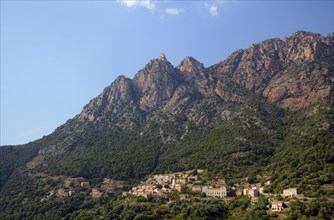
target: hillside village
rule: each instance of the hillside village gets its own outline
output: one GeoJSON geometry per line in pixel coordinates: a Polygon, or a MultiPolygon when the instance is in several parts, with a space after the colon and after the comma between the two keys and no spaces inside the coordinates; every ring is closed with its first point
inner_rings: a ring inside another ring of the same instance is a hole
{"type": "Polygon", "coordinates": [[[186,189],[196,193],[202,193],[207,197],[214,197],[224,199],[227,195],[227,190],[225,182],[222,178],[209,184],[203,185],[200,177],[198,174],[205,172],[202,170],[197,170],[193,171],[180,172],[169,174],[160,174],[154,175],[141,184],[133,188],[129,191],[122,194],[125,195],[129,195],[142,196],[146,198],[151,196],[156,200],[162,198],[169,199],[168,196],[173,190],[181,193],[180,198],[187,199],[186,189]]]}
{"type": "Polygon", "coordinates": [[[190,201],[194,199],[207,200],[211,198],[218,199],[225,203],[242,196],[248,198],[253,205],[259,202],[260,196],[269,199],[269,203],[268,208],[273,212],[283,212],[289,203],[289,198],[297,198],[301,200],[306,198],[299,194],[297,188],[287,188],[279,195],[266,194],[263,189],[270,184],[270,180],[260,183],[255,183],[251,184],[244,181],[239,184],[233,184],[233,186],[228,186],[224,179],[218,178],[211,180],[203,177],[205,172],[201,169],[165,174],[157,174],[153,175],[146,180],[128,190],[128,185],[126,182],[113,180],[109,178],[104,178],[102,183],[92,186],[89,181],[82,177],[72,178],[68,178],[64,180],[62,187],[57,190],[56,196],[63,199],[77,195],[90,196],[94,198],[99,198],[106,195],[110,195],[115,196],[121,194],[124,196],[141,196],[154,202],[175,203],[182,200],[186,200],[190,201]],[[279,201],[277,198],[281,198],[279,201]]]}
{"type": "MultiPolygon", "coordinates": [[[[123,192],[124,196],[132,195],[137,196],[142,196],[146,198],[152,198],[154,202],[162,199],[169,203],[173,203],[182,200],[191,200],[191,198],[198,197],[203,200],[214,198],[222,200],[227,203],[239,196],[245,196],[249,198],[252,204],[258,203],[260,194],[269,199],[270,203],[269,207],[272,212],[281,212],[286,206],[283,201],[276,200],[274,195],[264,193],[264,187],[270,184],[270,180],[266,181],[262,187],[260,183],[253,184],[249,184],[245,182],[241,184],[235,184],[231,187],[227,185],[224,179],[216,179],[208,181],[204,180],[201,176],[205,171],[201,169],[196,170],[166,174],[156,174],[146,180],[139,185],[134,187],[127,192],[123,192]],[[177,196],[176,197],[174,192],[176,192],[177,196]]],[[[301,197],[298,192],[297,188],[286,188],[278,198],[292,198],[301,197]]]]}
{"type": "Polygon", "coordinates": [[[69,178],[65,179],[62,185],[62,187],[57,190],[56,195],[61,198],[65,198],[75,196],[73,195],[78,195],[91,196],[94,198],[98,198],[106,194],[111,195],[117,195],[123,192],[123,188],[127,185],[124,181],[116,181],[109,178],[104,178],[102,183],[97,185],[94,187],[92,187],[89,181],[82,177],[78,177],[76,178],[69,178]]]}

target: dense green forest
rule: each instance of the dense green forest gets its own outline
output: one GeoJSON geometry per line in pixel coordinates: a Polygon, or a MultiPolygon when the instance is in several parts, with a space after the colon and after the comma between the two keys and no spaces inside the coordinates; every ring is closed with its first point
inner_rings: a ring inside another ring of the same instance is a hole
{"type": "MultiPolygon", "coordinates": [[[[63,155],[46,158],[44,163],[39,164],[34,170],[35,173],[42,172],[52,176],[64,175],[69,176],[82,176],[94,182],[99,182],[105,177],[112,177],[119,180],[139,180],[152,173],[158,173],[179,171],[197,168],[205,168],[209,170],[210,175],[219,175],[228,179],[234,179],[268,172],[272,177],[273,183],[267,190],[271,192],[278,192],[289,186],[298,186],[305,192],[319,194],[319,185],[333,181],[334,142],[332,120],[333,122],[333,113],[331,108],[317,105],[298,111],[286,113],[277,110],[273,107],[260,108],[264,114],[252,107],[257,102],[251,101],[248,108],[242,109],[243,115],[238,117],[234,117],[222,124],[212,127],[197,127],[191,124],[187,125],[192,132],[176,144],[166,144],[162,142],[155,126],[143,137],[133,133],[129,133],[116,130],[105,132],[98,132],[93,126],[85,131],[77,142],[71,145],[72,150],[67,153],[65,157],[63,155]],[[266,127],[259,127],[258,122],[266,122],[266,127]],[[311,189],[309,185],[314,185],[311,189]]],[[[38,151],[49,144],[50,137],[45,137],[35,142],[17,147],[2,147],[1,162],[1,188],[6,195],[7,188],[15,188],[12,183],[4,184],[14,172],[24,175],[24,171],[15,170],[15,168],[22,167],[36,156],[38,151]]],[[[161,125],[162,126],[177,126],[178,121],[161,125]]],[[[225,103],[225,108],[231,111],[236,111],[225,103]]]]}
{"type": "MultiPolygon", "coordinates": [[[[333,127],[328,127],[327,123],[333,120],[333,113],[331,108],[325,106],[315,105],[299,111],[286,113],[277,110],[276,117],[264,119],[273,122],[269,128],[262,133],[241,125],[246,122],[251,123],[245,119],[236,119],[211,129],[199,128],[183,139],[176,145],[167,145],[159,141],[153,131],[147,139],[118,131],[114,131],[112,136],[105,133],[98,134],[90,129],[77,145],[92,143],[90,147],[78,148],[61,160],[56,159],[48,161],[48,167],[41,166],[36,168],[35,173],[44,172],[51,176],[81,176],[87,178],[93,183],[98,183],[105,177],[112,176],[116,179],[131,180],[139,180],[151,173],[156,173],[189,170],[195,168],[205,168],[211,177],[223,177],[229,182],[238,183],[245,176],[267,175],[271,176],[272,184],[265,189],[269,192],[281,192],[284,188],[297,186],[305,196],[318,197],[322,195],[333,197],[334,191],[323,191],[319,185],[333,182],[333,154],[334,150],[333,127]],[[307,131],[307,136],[299,135],[307,131]],[[102,141],[92,142],[93,139],[102,141]],[[114,156],[111,161],[110,155],[114,156]]],[[[40,201],[51,189],[60,185],[60,180],[54,179],[45,179],[30,175],[28,170],[14,169],[25,164],[37,155],[38,145],[31,143],[20,148],[10,147],[4,147],[8,155],[14,156],[2,158],[1,162],[12,166],[0,166],[4,185],[1,190],[1,208],[3,215],[0,219],[6,219],[9,215],[16,219],[28,218],[41,219],[96,219],[101,217],[105,219],[231,219],[269,219],[267,212],[268,201],[252,206],[247,198],[238,198],[234,201],[227,204],[217,201],[205,201],[195,200],[191,202],[187,201],[166,205],[162,202],[155,202],[140,198],[105,197],[98,199],[93,199],[88,196],[76,196],[64,200],[54,197],[44,202],[40,201]],[[6,180],[11,174],[23,178],[19,182],[14,179],[6,180]],[[22,207],[21,203],[24,198],[29,198],[30,202],[22,207]],[[17,161],[9,164],[8,160],[17,161]]],[[[320,219],[328,219],[332,218],[333,202],[317,199],[309,203],[293,202],[287,214],[286,219],[298,219],[314,217],[320,219]]],[[[37,142],[42,143],[47,142],[47,136],[37,142]]],[[[246,112],[252,113],[248,108],[246,112]]]]}
{"type": "MultiPolygon", "coordinates": [[[[150,198],[126,196],[126,197],[118,196],[114,198],[108,197],[102,197],[98,199],[94,199],[90,197],[78,196],[62,200],[64,199],[54,198],[44,202],[37,201],[32,201],[27,204],[21,205],[22,198],[18,197],[16,201],[8,202],[0,201],[1,208],[5,211],[0,214],[1,219],[62,219],[66,220],[75,219],[125,219],[129,220],[136,219],[187,219],[200,220],[204,219],[211,220],[211,219],[260,220],[276,219],[278,217],[276,213],[268,213],[268,199],[261,197],[256,205],[252,205],[249,197],[239,197],[231,201],[227,204],[220,200],[211,199],[207,200],[202,200],[195,198],[190,201],[180,201],[175,203],[165,204],[163,200],[154,202],[150,198]]],[[[333,219],[334,203],[323,199],[316,199],[309,203],[297,201],[292,201],[285,217],[289,220],[306,219],[333,219]]]]}

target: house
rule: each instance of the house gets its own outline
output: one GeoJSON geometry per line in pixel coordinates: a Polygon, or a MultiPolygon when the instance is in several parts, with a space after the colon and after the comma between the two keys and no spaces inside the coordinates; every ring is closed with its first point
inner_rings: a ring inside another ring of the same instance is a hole
{"type": "Polygon", "coordinates": [[[90,185],[88,181],[83,181],[85,182],[81,182],[80,185],[81,187],[85,188],[89,188],[90,185]]]}
{"type": "Polygon", "coordinates": [[[93,188],[91,194],[93,198],[98,198],[102,196],[103,194],[103,192],[99,191],[101,190],[97,188],[93,188]]]}
{"type": "Polygon", "coordinates": [[[178,183],[185,184],[187,183],[188,178],[181,178],[177,180],[178,183]]]}
{"type": "Polygon", "coordinates": [[[181,192],[182,188],[182,185],[180,184],[175,184],[174,189],[175,189],[180,192],[181,192]]]}
{"type": "Polygon", "coordinates": [[[243,190],[241,189],[237,189],[236,192],[236,196],[242,196],[243,192],[243,190]]]}
{"type": "Polygon", "coordinates": [[[298,191],[297,188],[287,188],[289,189],[284,189],[283,192],[283,196],[286,197],[290,197],[298,195],[298,191]]]}
{"type": "Polygon", "coordinates": [[[246,188],[243,190],[243,194],[248,196],[251,197],[258,197],[259,195],[259,190],[255,187],[251,188],[246,188]]]}
{"type": "Polygon", "coordinates": [[[167,191],[161,190],[157,190],[153,192],[152,196],[154,200],[157,200],[161,198],[167,198],[167,191]]]}
{"type": "Polygon", "coordinates": [[[202,187],[199,185],[192,185],[191,188],[192,191],[195,192],[202,192],[202,187]]]}
{"type": "Polygon", "coordinates": [[[248,196],[251,197],[258,197],[259,195],[259,190],[257,188],[253,188],[249,190],[248,191],[248,196]]]}
{"type": "Polygon", "coordinates": [[[74,185],[72,180],[70,177],[68,180],[67,178],[64,182],[64,186],[67,187],[72,187],[70,186],[74,185]]]}
{"type": "Polygon", "coordinates": [[[244,188],[243,191],[243,195],[248,195],[248,192],[249,188],[244,188]]]}
{"type": "Polygon", "coordinates": [[[226,197],[227,192],[226,187],[222,186],[220,187],[216,187],[218,188],[213,187],[209,187],[209,188],[203,190],[204,193],[206,193],[206,196],[209,197],[215,197],[222,198],[226,197]]]}
{"type": "Polygon", "coordinates": [[[57,195],[61,197],[69,197],[69,193],[68,190],[66,190],[62,188],[57,191],[57,195]]]}
{"type": "Polygon", "coordinates": [[[193,182],[198,180],[198,176],[196,175],[192,176],[188,176],[187,178],[188,182],[193,182]]]}
{"type": "Polygon", "coordinates": [[[67,187],[80,186],[81,182],[85,182],[86,180],[82,177],[79,177],[75,178],[67,178],[64,182],[64,186],[67,187]]]}
{"type": "Polygon", "coordinates": [[[153,193],[150,193],[144,190],[138,190],[136,193],[137,196],[143,196],[145,198],[149,198],[147,197],[153,193]]]}
{"type": "Polygon", "coordinates": [[[103,181],[103,183],[112,183],[113,180],[110,178],[104,178],[103,181]]]}
{"type": "Polygon", "coordinates": [[[271,205],[271,211],[279,212],[283,211],[283,202],[272,202],[271,205]]]}
{"type": "Polygon", "coordinates": [[[258,203],[259,201],[259,197],[251,197],[251,204],[254,205],[258,203]]]}
{"type": "Polygon", "coordinates": [[[112,183],[103,183],[101,186],[101,191],[111,194],[116,195],[122,193],[122,188],[119,188],[116,184],[112,183]]]}
{"type": "Polygon", "coordinates": [[[69,189],[71,190],[68,190],[68,197],[74,196],[76,193],[77,192],[73,189],[69,189]]]}

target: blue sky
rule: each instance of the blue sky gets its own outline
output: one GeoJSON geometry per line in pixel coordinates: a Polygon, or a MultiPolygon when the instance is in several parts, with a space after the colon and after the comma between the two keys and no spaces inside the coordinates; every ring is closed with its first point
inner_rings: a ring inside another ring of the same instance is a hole
{"type": "Polygon", "coordinates": [[[333,1],[166,1],[138,0],[100,1],[1,1],[1,134],[0,145],[27,143],[50,133],[57,127],[80,112],[85,104],[95,97],[120,74],[132,78],[150,59],[157,58],[162,51],[174,66],[178,65],[185,56],[191,55],[208,66],[223,60],[234,51],[269,38],[290,36],[294,32],[300,30],[310,31],[326,35],[333,32],[333,1]]]}

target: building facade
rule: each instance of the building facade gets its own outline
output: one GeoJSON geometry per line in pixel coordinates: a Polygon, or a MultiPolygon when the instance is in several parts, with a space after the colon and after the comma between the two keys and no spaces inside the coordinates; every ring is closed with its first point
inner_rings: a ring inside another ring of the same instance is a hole
{"type": "Polygon", "coordinates": [[[288,197],[290,197],[298,195],[298,191],[297,188],[287,188],[289,189],[284,189],[283,192],[283,196],[288,197]]]}
{"type": "Polygon", "coordinates": [[[222,198],[226,197],[227,193],[226,187],[222,186],[223,187],[212,188],[208,188],[202,191],[205,193],[207,197],[215,197],[222,198]]]}

